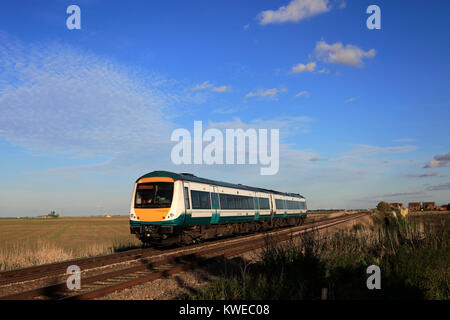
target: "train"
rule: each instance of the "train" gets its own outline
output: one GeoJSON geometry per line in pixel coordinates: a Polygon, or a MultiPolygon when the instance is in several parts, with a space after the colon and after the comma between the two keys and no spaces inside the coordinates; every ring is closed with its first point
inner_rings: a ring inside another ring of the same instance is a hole
{"type": "Polygon", "coordinates": [[[130,232],[145,244],[183,244],[194,243],[217,237],[258,232],[285,226],[299,225],[303,223],[307,213],[306,198],[296,193],[289,193],[237,184],[222,182],[198,177],[189,173],[177,173],[166,171],[153,171],[138,178],[134,184],[130,209],[130,232]]]}

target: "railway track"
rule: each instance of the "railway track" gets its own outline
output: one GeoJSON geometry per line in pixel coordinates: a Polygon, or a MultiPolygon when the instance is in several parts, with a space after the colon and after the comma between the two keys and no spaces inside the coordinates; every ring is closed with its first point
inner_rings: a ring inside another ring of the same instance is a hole
{"type": "Polygon", "coordinates": [[[119,269],[88,276],[81,276],[82,289],[78,290],[68,290],[65,282],[56,283],[0,297],[0,300],[51,299],[92,299],[126,288],[165,277],[203,265],[240,255],[246,252],[260,248],[265,245],[265,237],[269,236],[278,241],[283,241],[310,231],[323,229],[367,215],[367,213],[357,213],[350,215],[310,222],[300,226],[273,230],[268,232],[242,236],[178,248],[174,248],[162,251],[149,248],[139,249],[92,258],[73,260],[0,273],[0,286],[14,283],[64,275],[68,266],[73,265],[79,266],[83,271],[101,267],[130,262],[135,263],[130,266],[126,266],[119,269]]]}

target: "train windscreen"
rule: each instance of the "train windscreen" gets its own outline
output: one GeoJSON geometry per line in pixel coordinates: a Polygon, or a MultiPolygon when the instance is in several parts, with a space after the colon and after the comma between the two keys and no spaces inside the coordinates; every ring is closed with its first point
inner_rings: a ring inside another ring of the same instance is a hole
{"type": "Polygon", "coordinates": [[[156,182],[154,183],[144,183],[138,184],[136,192],[135,203],[135,208],[170,208],[173,196],[173,190],[174,184],[167,182],[156,182]]]}

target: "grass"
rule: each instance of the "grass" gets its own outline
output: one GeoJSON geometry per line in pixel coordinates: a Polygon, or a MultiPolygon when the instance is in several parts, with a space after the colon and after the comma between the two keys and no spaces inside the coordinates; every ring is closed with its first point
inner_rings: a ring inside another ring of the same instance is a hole
{"type": "Polygon", "coordinates": [[[72,259],[112,253],[142,246],[139,240],[129,233],[128,217],[75,217],[71,218],[45,219],[0,219],[0,271],[11,270],[24,267],[72,259]]]}
{"type": "Polygon", "coordinates": [[[305,299],[312,300],[321,299],[322,289],[327,288],[327,299],[449,299],[450,271],[449,230],[440,230],[424,229],[411,221],[378,215],[373,215],[373,223],[369,228],[358,224],[350,230],[340,232],[326,238],[319,238],[318,233],[310,233],[297,240],[292,240],[281,245],[268,238],[257,262],[251,264],[243,260],[233,269],[196,294],[189,297],[191,299],[248,299],[252,300],[267,299],[305,299]],[[367,279],[370,275],[366,273],[367,267],[374,264],[381,268],[381,290],[368,290],[366,284],[367,279]]]}

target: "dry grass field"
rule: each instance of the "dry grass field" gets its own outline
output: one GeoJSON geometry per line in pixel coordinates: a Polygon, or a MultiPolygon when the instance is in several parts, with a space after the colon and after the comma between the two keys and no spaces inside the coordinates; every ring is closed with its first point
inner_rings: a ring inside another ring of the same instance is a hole
{"type": "Polygon", "coordinates": [[[0,271],[10,270],[30,266],[77,258],[111,253],[140,246],[140,242],[129,231],[129,224],[127,215],[119,217],[73,217],[50,219],[29,218],[19,219],[0,219],[0,271]]]}

